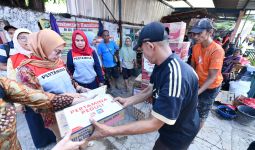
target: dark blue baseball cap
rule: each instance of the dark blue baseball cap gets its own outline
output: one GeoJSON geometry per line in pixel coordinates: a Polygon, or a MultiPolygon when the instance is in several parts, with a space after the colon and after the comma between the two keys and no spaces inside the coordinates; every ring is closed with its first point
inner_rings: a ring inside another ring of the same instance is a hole
{"type": "Polygon", "coordinates": [[[165,33],[166,29],[165,27],[162,23],[158,22],[153,22],[151,23],[150,23],[144,26],[139,34],[139,36],[138,41],[136,46],[135,44],[134,50],[136,50],[140,47],[141,47],[144,42],[157,42],[162,41],[168,39],[168,35],[166,34],[165,33]]]}
{"type": "Polygon", "coordinates": [[[192,28],[190,32],[193,33],[200,33],[204,31],[204,30],[213,29],[214,29],[213,23],[212,20],[211,20],[207,18],[203,18],[199,20],[198,20],[194,26],[192,28]]]}

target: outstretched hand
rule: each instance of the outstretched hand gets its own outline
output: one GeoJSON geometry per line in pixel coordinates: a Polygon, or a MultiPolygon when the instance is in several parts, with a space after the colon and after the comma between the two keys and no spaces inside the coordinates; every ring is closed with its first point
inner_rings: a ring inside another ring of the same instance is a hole
{"type": "Polygon", "coordinates": [[[122,107],[127,107],[129,105],[128,102],[127,98],[117,97],[116,98],[115,97],[113,101],[117,101],[122,105],[124,106],[122,107]]]}
{"type": "Polygon", "coordinates": [[[71,132],[72,131],[68,132],[66,136],[58,143],[57,144],[52,150],[79,150],[80,146],[81,146],[86,143],[85,139],[84,141],[77,142],[73,142],[71,139],[71,132]]]}
{"type": "Polygon", "coordinates": [[[99,123],[92,119],[90,120],[92,124],[94,127],[94,132],[92,134],[87,140],[92,141],[90,140],[95,140],[103,138],[109,136],[111,136],[113,132],[113,127],[102,124],[99,123]]]}

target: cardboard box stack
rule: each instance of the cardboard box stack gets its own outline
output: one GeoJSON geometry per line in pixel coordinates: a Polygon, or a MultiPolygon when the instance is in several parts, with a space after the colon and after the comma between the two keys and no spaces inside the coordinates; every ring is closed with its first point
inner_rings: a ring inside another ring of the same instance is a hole
{"type": "Polygon", "coordinates": [[[143,55],[142,60],[142,82],[145,83],[149,84],[151,74],[155,65],[150,63],[143,55]]]}
{"type": "Polygon", "coordinates": [[[165,23],[164,25],[169,28],[169,40],[170,44],[169,45],[173,52],[174,51],[178,56],[179,54],[180,58],[184,60],[185,62],[188,58],[188,53],[190,45],[190,42],[183,42],[185,34],[186,28],[186,23],[184,22],[175,22],[173,23],[165,23]]]}
{"type": "Polygon", "coordinates": [[[171,50],[175,52],[175,54],[179,55],[182,60],[186,61],[188,59],[188,55],[190,44],[190,42],[181,42],[179,43],[170,43],[170,46],[171,50]]]}
{"type": "Polygon", "coordinates": [[[132,112],[130,113],[133,115],[136,120],[143,120],[149,118],[151,113],[152,108],[152,104],[151,104],[147,102],[143,102],[132,106],[133,108],[132,112]]]}
{"type": "Polygon", "coordinates": [[[172,23],[164,23],[165,27],[168,27],[169,29],[169,41],[172,43],[178,43],[183,42],[186,29],[186,23],[184,22],[176,22],[172,23]]]}
{"type": "MultiPolygon", "coordinates": [[[[151,98],[148,98],[148,100],[142,103],[141,103],[131,106],[130,114],[133,115],[134,118],[138,120],[142,120],[148,118],[150,116],[152,107],[152,103],[151,105],[148,101],[151,101],[151,98]]],[[[140,93],[140,92],[148,86],[149,82],[149,78],[150,74],[147,78],[147,80],[143,79],[142,78],[142,74],[140,74],[135,80],[133,87],[133,95],[140,93]]]]}
{"type": "Polygon", "coordinates": [[[76,105],[68,107],[63,110],[56,113],[56,117],[61,136],[63,137],[67,132],[71,130],[72,132],[71,139],[74,141],[80,141],[88,137],[92,134],[93,130],[93,128],[91,124],[89,119],[93,118],[96,121],[109,125],[114,125],[118,122],[124,119],[124,113],[122,105],[117,102],[113,102],[113,98],[111,95],[105,94],[105,91],[102,91],[106,88],[102,86],[100,90],[100,88],[93,91],[93,90],[88,93],[83,95],[90,95],[97,94],[99,95],[90,100],[85,101],[76,105]]]}

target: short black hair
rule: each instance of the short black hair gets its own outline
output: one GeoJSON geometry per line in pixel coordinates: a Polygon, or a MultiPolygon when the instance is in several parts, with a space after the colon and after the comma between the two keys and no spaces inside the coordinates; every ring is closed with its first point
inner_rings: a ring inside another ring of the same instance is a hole
{"type": "Polygon", "coordinates": [[[234,54],[236,52],[240,52],[241,53],[242,52],[241,49],[238,48],[234,50],[234,54]]]}
{"type": "Polygon", "coordinates": [[[11,25],[6,25],[4,28],[4,30],[9,31],[11,29],[12,29],[16,30],[17,28],[11,25]]]}
{"type": "Polygon", "coordinates": [[[109,32],[109,30],[103,30],[102,33],[103,34],[106,32],[110,33],[109,32]]]}

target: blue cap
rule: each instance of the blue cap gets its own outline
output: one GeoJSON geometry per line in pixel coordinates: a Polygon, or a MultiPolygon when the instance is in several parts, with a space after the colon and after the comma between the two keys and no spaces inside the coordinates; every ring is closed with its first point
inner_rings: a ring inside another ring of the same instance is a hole
{"type": "Polygon", "coordinates": [[[211,20],[207,18],[203,18],[198,21],[196,23],[192,28],[190,32],[193,33],[200,33],[204,31],[205,30],[210,29],[214,29],[213,25],[212,20],[211,20]]]}
{"type": "Polygon", "coordinates": [[[163,32],[166,30],[163,24],[159,22],[154,22],[150,23],[144,26],[141,31],[139,35],[138,41],[136,46],[135,44],[134,50],[136,50],[143,45],[142,44],[142,43],[147,42],[157,42],[162,41],[168,39],[168,35],[163,32]]]}

